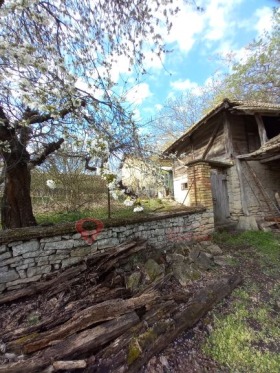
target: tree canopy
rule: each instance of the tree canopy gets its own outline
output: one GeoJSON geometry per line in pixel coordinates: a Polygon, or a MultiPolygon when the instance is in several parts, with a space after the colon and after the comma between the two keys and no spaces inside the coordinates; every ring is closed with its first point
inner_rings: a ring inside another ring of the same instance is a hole
{"type": "Polygon", "coordinates": [[[258,38],[252,42],[246,47],[243,59],[238,59],[233,57],[232,64],[232,71],[213,86],[212,100],[215,104],[226,97],[230,99],[241,100],[254,100],[268,102],[280,103],[280,66],[279,62],[280,48],[280,9],[274,9],[272,20],[271,30],[265,32],[258,38]]]}
{"type": "Polygon", "coordinates": [[[168,30],[171,26],[169,16],[178,11],[171,0],[158,0],[151,2],[147,0],[122,1],[116,0],[0,0],[0,135],[1,155],[4,161],[3,178],[5,182],[4,197],[2,203],[2,227],[15,227],[35,224],[30,199],[30,169],[43,163],[49,155],[58,150],[66,138],[78,141],[77,150],[81,138],[87,142],[85,158],[87,167],[94,170],[89,164],[91,157],[101,156],[107,158],[111,153],[125,152],[140,145],[137,125],[133,122],[131,114],[125,110],[124,99],[111,77],[114,64],[121,58],[129,63],[128,71],[143,72],[143,62],[146,49],[150,48],[159,55],[164,52],[164,46],[157,29],[164,24],[168,30]]]}

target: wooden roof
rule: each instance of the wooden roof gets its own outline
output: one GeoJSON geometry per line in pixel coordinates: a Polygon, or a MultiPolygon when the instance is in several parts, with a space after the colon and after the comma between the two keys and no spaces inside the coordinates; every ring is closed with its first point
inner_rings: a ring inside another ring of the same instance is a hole
{"type": "Polygon", "coordinates": [[[265,114],[274,115],[280,115],[280,104],[250,101],[231,101],[228,99],[224,99],[221,103],[216,106],[211,110],[203,117],[196,123],[192,126],[178,139],[166,149],[163,153],[168,154],[175,152],[177,147],[195,132],[199,128],[207,123],[209,119],[216,115],[223,110],[228,110],[233,113],[240,114],[253,115],[257,113],[265,115],[265,114]]]}

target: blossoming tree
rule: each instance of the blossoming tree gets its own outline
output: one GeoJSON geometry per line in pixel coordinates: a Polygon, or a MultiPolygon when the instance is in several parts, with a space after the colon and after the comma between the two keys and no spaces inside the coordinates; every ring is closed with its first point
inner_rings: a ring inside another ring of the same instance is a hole
{"type": "MultiPolygon", "coordinates": [[[[179,10],[168,0],[128,0],[0,0],[0,151],[3,162],[2,180],[4,184],[4,193],[1,206],[1,221],[3,229],[36,225],[30,195],[31,168],[39,166],[52,154],[58,150],[66,138],[78,139],[87,135],[89,139],[97,137],[104,139],[103,143],[109,144],[109,154],[128,151],[128,149],[139,144],[138,130],[130,114],[126,111],[119,91],[112,80],[110,72],[115,62],[120,58],[129,62],[129,70],[134,68],[143,73],[143,61],[146,48],[143,41],[150,40],[153,50],[158,54],[165,52],[157,29],[163,25],[170,27],[169,15],[179,10]]],[[[87,169],[94,170],[91,157],[97,154],[100,149],[92,148],[84,157],[87,169]]]]}

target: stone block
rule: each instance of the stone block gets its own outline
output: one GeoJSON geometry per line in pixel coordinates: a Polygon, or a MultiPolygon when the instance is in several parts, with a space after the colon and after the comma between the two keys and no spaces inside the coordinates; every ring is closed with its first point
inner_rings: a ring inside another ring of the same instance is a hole
{"type": "Polygon", "coordinates": [[[14,270],[11,270],[7,272],[0,273],[0,284],[3,283],[7,283],[14,280],[18,279],[19,277],[18,273],[13,269],[14,270]]]}
{"type": "Polygon", "coordinates": [[[55,242],[50,242],[46,243],[44,248],[45,250],[52,249],[59,250],[70,249],[74,247],[74,242],[75,242],[72,238],[72,240],[59,241],[55,242]]]}
{"type": "Polygon", "coordinates": [[[49,259],[48,257],[45,257],[41,258],[35,258],[35,260],[38,266],[46,265],[49,264],[49,259]]]}
{"type": "MultiPolygon", "coordinates": [[[[89,255],[93,252],[95,252],[93,251],[91,251],[91,246],[86,246],[88,247],[82,247],[75,249],[71,250],[70,255],[72,257],[83,257],[89,255]]],[[[97,248],[95,248],[95,250],[96,252],[97,250],[97,248]]]]}
{"type": "Polygon", "coordinates": [[[21,270],[17,271],[21,279],[23,279],[27,277],[26,275],[26,271],[24,270],[21,270]]]}
{"type": "Polygon", "coordinates": [[[7,250],[7,246],[5,245],[0,245],[0,253],[6,252],[7,250]]]}
{"type": "Polygon", "coordinates": [[[44,253],[40,251],[34,251],[32,252],[28,252],[22,255],[22,256],[24,259],[31,258],[37,258],[39,257],[44,253]]]}
{"type": "Polygon", "coordinates": [[[35,261],[34,258],[27,258],[29,259],[24,259],[22,262],[22,264],[29,264],[27,265],[34,263],[35,265],[35,261]]]}
{"type": "Polygon", "coordinates": [[[22,257],[21,256],[17,256],[19,257],[11,258],[7,259],[1,262],[0,263],[0,267],[3,266],[5,266],[13,264],[20,263],[22,259],[22,257]]]}
{"type": "Polygon", "coordinates": [[[48,265],[40,267],[36,267],[28,268],[27,271],[27,276],[28,278],[33,277],[37,275],[41,275],[43,274],[50,273],[51,271],[51,265],[48,265]]]}
{"type": "Polygon", "coordinates": [[[6,284],[0,284],[0,293],[2,293],[6,288],[6,284]]]}
{"type": "Polygon", "coordinates": [[[33,240],[33,241],[26,242],[21,244],[17,246],[12,246],[13,256],[16,256],[24,254],[31,252],[37,251],[39,248],[39,243],[37,240],[33,240]]]}
{"type": "Polygon", "coordinates": [[[12,256],[10,252],[9,251],[1,254],[0,255],[0,263],[6,259],[11,258],[11,256],[12,256]]]}
{"type": "Polygon", "coordinates": [[[24,242],[22,241],[14,241],[9,243],[8,242],[8,247],[12,247],[20,245],[24,242]]]}
{"type": "Polygon", "coordinates": [[[75,233],[74,236],[73,234],[71,238],[75,240],[76,240],[81,238],[81,234],[79,233],[75,233]]]}
{"type": "Polygon", "coordinates": [[[56,236],[52,237],[43,238],[39,241],[42,243],[56,242],[61,240],[62,238],[62,236],[56,236]]]}
{"type": "Polygon", "coordinates": [[[66,259],[62,261],[62,268],[66,268],[73,265],[74,264],[76,264],[82,260],[78,257],[71,257],[73,258],[66,259]]]}

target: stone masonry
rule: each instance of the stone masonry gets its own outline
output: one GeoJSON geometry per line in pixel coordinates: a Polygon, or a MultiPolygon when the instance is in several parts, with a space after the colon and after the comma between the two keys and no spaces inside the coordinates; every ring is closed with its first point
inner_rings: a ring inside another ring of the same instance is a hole
{"type": "Polygon", "coordinates": [[[214,224],[213,211],[208,209],[203,208],[188,212],[156,216],[152,220],[143,218],[125,225],[121,225],[117,224],[106,227],[98,236],[93,244],[89,245],[82,239],[81,234],[76,232],[73,228],[73,223],[68,233],[58,234],[45,237],[34,238],[34,232],[37,227],[30,228],[33,233],[32,239],[28,239],[25,234],[23,241],[18,239],[12,242],[3,233],[0,237],[2,244],[0,247],[0,293],[6,290],[11,290],[20,288],[26,286],[43,278],[49,273],[64,269],[84,260],[98,251],[103,251],[108,247],[114,246],[128,240],[136,238],[147,239],[149,245],[159,248],[169,248],[180,242],[186,242],[204,240],[208,238],[214,230],[214,224]]]}

